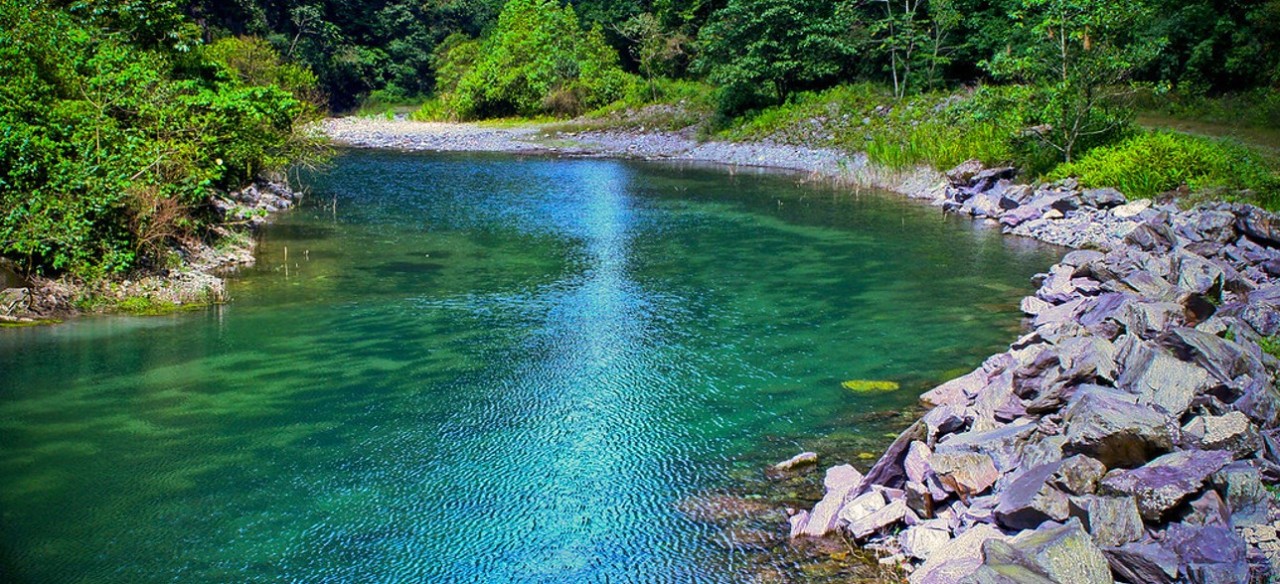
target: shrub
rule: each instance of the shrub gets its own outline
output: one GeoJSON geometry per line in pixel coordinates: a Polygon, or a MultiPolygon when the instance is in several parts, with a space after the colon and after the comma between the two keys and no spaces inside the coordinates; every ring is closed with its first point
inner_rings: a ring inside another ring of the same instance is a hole
{"type": "Polygon", "coordinates": [[[1118,144],[1095,149],[1074,163],[1063,164],[1050,174],[1050,178],[1077,177],[1085,187],[1114,186],[1132,198],[1149,198],[1185,185],[1193,192],[1224,190],[1230,195],[1241,196],[1241,191],[1252,191],[1252,196],[1265,206],[1275,208],[1280,201],[1280,176],[1259,154],[1236,142],[1164,131],[1140,133],[1118,144]]]}

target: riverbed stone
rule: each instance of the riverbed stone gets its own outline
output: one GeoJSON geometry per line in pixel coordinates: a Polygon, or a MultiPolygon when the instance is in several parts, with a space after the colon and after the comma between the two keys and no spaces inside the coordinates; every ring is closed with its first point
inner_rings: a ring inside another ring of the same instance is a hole
{"type": "Polygon", "coordinates": [[[1101,482],[1103,492],[1133,496],[1144,519],[1157,522],[1176,506],[1201,489],[1207,479],[1231,461],[1231,454],[1218,451],[1179,451],[1164,455],[1139,468],[1128,470],[1111,471],[1101,482]]]}
{"type": "Polygon", "coordinates": [[[928,464],[928,459],[932,452],[930,448],[923,442],[919,441],[915,441],[911,443],[904,461],[904,468],[908,481],[923,485],[927,479],[927,475],[932,472],[928,464]]]}
{"type": "Polygon", "coordinates": [[[824,479],[825,494],[810,513],[807,520],[795,536],[812,537],[822,537],[836,530],[838,526],[839,514],[849,493],[864,479],[863,475],[852,466],[847,464],[833,467],[828,470],[824,479]]]}
{"type": "Polygon", "coordinates": [[[794,456],[787,460],[778,463],[772,466],[773,470],[779,472],[793,472],[816,465],[819,459],[818,454],[814,452],[804,452],[794,456]]]}
{"type": "Polygon", "coordinates": [[[1108,468],[1130,467],[1142,464],[1155,455],[1170,451],[1177,440],[1177,429],[1164,414],[1149,407],[1136,403],[1136,397],[1114,390],[1093,386],[1081,390],[1074,396],[1063,417],[1067,452],[1086,454],[1100,461],[1108,468]]]}
{"type": "Polygon", "coordinates": [[[1069,512],[1067,497],[1052,485],[1050,480],[1060,467],[1061,461],[1037,466],[1025,471],[1002,490],[998,505],[994,511],[994,516],[1000,525],[1014,530],[1033,529],[1046,521],[1063,521],[1067,519],[1069,512]]]}
{"type": "Polygon", "coordinates": [[[846,523],[857,521],[871,514],[888,505],[883,494],[878,491],[871,491],[855,497],[843,503],[838,513],[839,519],[846,523]]]}

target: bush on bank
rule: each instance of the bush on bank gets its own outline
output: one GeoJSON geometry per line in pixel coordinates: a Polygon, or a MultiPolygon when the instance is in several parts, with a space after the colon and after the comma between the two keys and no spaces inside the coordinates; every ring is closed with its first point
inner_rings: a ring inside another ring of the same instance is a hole
{"type": "Polygon", "coordinates": [[[316,142],[303,132],[303,125],[319,117],[314,75],[299,67],[283,63],[273,49],[257,39],[231,37],[206,46],[173,5],[156,3],[144,18],[107,8],[77,11],[38,0],[17,0],[0,4],[0,142],[0,254],[20,262],[30,272],[48,274],[67,273],[90,280],[144,266],[165,267],[173,246],[203,236],[210,193],[243,186],[261,173],[278,170],[315,151],[316,142]],[[155,22],[169,22],[163,31],[143,27],[155,22]]]}

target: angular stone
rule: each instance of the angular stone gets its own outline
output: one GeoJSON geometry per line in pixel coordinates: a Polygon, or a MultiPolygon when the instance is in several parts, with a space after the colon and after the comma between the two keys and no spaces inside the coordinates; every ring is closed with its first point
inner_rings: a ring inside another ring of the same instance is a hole
{"type": "Polygon", "coordinates": [[[904,553],[912,557],[922,560],[926,560],[936,552],[949,544],[952,538],[947,529],[922,525],[906,529],[899,537],[899,541],[904,553]]]}
{"type": "Polygon", "coordinates": [[[992,486],[1000,476],[990,456],[984,454],[959,452],[953,453],[935,453],[929,459],[929,464],[942,483],[964,500],[981,493],[992,486]]]}
{"type": "Polygon", "coordinates": [[[955,584],[976,571],[983,562],[983,543],[991,539],[1007,539],[1006,535],[990,525],[976,525],[958,536],[950,544],[936,551],[917,569],[909,577],[909,584],[955,584]]]}
{"type": "Polygon", "coordinates": [[[1119,547],[1103,548],[1113,572],[1123,580],[1135,584],[1173,584],[1178,580],[1180,562],[1177,555],[1172,551],[1156,543],[1131,543],[1119,547]]]}
{"type": "Polygon", "coordinates": [[[977,394],[988,382],[988,374],[980,368],[965,375],[948,381],[921,395],[919,399],[922,405],[926,407],[935,407],[943,405],[966,405],[972,396],[977,394]]]}
{"type": "Polygon", "coordinates": [[[1266,373],[1259,359],[1242,345],[1218,336],[1191,328],[1180,327],[1172,329],[1171,333],[1161,342],[1182,357],[1193,362],[1207,371],[1218,381],[1228,382],[1246,374],[1262,375],[1266,373]]]}
{"type": "Polygon", "coordinates": [[[1280,247],[1280,221],[1273,215],[1256,208],[1248,208],[1237,216],[1237,228],[1242,233],[1259,244],[1273,248],[1280,247]]]}
{"type": "Polygon", "coordinates": [[[994,516],[1000,525],[1017,530],[1035,528],[1046,521],[1063,521],[1067,519],[1069,512],[1067,497],[1050,484],[1051,477],[1056,473],[1061,462],[1041,465],[1026,471],[1016,478],[1001,492],[998,505],[994,511],[994,516]]]}
{"type": "Polygon", "coordinates": [[[1076,455],[1064,460],[1052,478],[1054,484],[1061,488],[1066,492],[1073,495],[1086,495],[1096,492],[1099,482],[1106,472],[1106,467],[1100,462],[1085,455],[1076,455]]]}
{"type": "Polygon", "coordinates": [[[922,442],[916,441],[909,446],[907,454],[904,460],[905,471],[908,481],[920,484],[923,484],[926,480],[926,475],[932,471],[928,465],[928,459],[932,452],[927,445],[922,442]]]}
{"type": "Polygon", "coordinates": [[[1135,201],[1122,205],[1111,210],[1111,212],[1115,217],[1125,219],[1135,217],[1140,214],[1151,206],[1151,201],[1148,199],[1140,199],[1135,201]]]}
{"type": "Polygon", "coordinates": [[[1205,369],[1180,360],[1156,346],[1144,343],[1137,343],[1121,355],[1123,370],[1116,385],[1141,396],[1140,401],[1160,407],[1166,412],[1175,416],[1182,416],[1195,396],[1217,384],[1205,369]]]}
{"type": "Polygon", "coordinates": [[[1237,457],[1246,457],[1258,451],[1262,446],[1261,437],[1254,428],[1247,415],[1238,411],[1233,411],[1221,416],[1198,416],[1182,427],[1183,443],[1205,450],[1224,450],[1232,453],[1237,457]]]}
{"type": "Polygon", "coordinates": [[[1215,298],[1220,298],[1226,278],[1224,270],[1215,263],[1188,252],[1182,252],[1177,258],[1177,286],[1185,290],[1215,298]]]}
{"type": "Polygon", "coordinates": [[[1230,528],[1223,526],[1188,526],[1181,524],[1173,524],[1167,529],[1162,543],[1173,551],[1184,565],[1187,580],[1194,583],[1240,583],[1247,582],[1249,570],[1246,560],[1247,546],[1243,539],[1230,528]]]}
{"type": "Polygon", "coordinates": [[[1135,335],[1142,338],[1151,338],[1159,335],[1171,328],[1185,324],[1185,309],[1182,305],[1175,302],[1148,302],[1130,301],[1115,313],[1115,320],[1122,324],[1130,335],[1135,335]]]}
{"type": "Polygon", "coordinates": [[[902,485],[906,478],[902,467],[902,463],[911,442],[925,439],[926,427],[923,420],[918,420],[906,430],[904,430],[866,474],[861,484],[855,489],[854,494],[859,495],[870,491],[873,485],[885,487],[897,487],[902,485]]]}
{"type": "Polygon", "coordinates": [[[1099,546],[1118,546],[1140,540],[1145,534],[1143,521],[1138,511],[1135,500],[1131,497],[1105,497],[1089,495],[1070,498],[1070,514],[1080,520],[1099,546]]]}
{"type": "Polygon", "coordinates": [[[1232,460],[1230,454],[1218,451],[1179,451],[1162,456],[1139,468],[1125,471],[1112,471],[1101,481],[1103,492],[1131,495],[1135,498],[1140,512],[1144,519],[1157,522],[1168,512],[1190,496],[1199,491],[1207,479],[1232,460]]]}
{"type": "Polygon", "coordinates": [[[1087,205],[1101,209],[1108,209],[1117,207],[1126,204],[1127,200],[1125,196],[1117,190],[1112,188],[1101,188],[1099,189],[1086,189],[1081,194],[1082,201],[1087,205]]]}
{"type": "Polygon", "coordinates": [[[1089,454],[1109,468],[1128,467],[1144,463],[1153,455],[1170,451],[1177,440],[1177,430],[1164,414],[1130,400],[1131,396],[1095,387],[1077,392],[1063,417],[1067,442],[1066,452],[1089,454]]]}
{"type": "Polygon", "coordinates": [[[926,443],[932,444],[942,436],[957,431],[964,427],[966,420],[963,406],[943,405],[935,407],[925,414],[923,420],[926,426],[926,443]]]}
{"type": "Polygon", "coordinates": [[[1115,345],[1104,337],[1090,336],[1071,338],[1059,345],[1059,357],[1063,372],[1063,377],[1077,381],[1086,381],[1091,382],[1095,380],[1115,381],[1118,375],[1118,368],[1116,362],[1118,351],[1115,345]]]}
{"type": "Polygon", "coordinates": [[[871,491],[845,502],[839,510],[838,516],[840,520],[847,523],[859,520],[871,514],[888,505],[883,494],[878,491],[871,491]]]}
{"type": "Polygon", "coordinates": [[[829,468],[824,479],[825,493],[823,499],[818,502],[810,513],[807,521],[798,535],[810,537],[822,537],[834,531],[838,525],[839,514],[849,493],[863,480],[863,476],[851,465],[842,465],[829,468]]]}
{"type": "Polygon", "coordinates": [[[991,430],[981,431],[971,431],[952,435],[936,445],[936,452],[957,453],[969,452],[985,454],[990,457],[998,472],[1003,473],[1018,467],[1021,463],[1021,455],[1036,430],[1036,426],[1028,421],[1019,421],[999,426],[991,430]]]}
{"type": "Polygon", "coordinates": [[[1270,495],[1263,484],[1261,474],[1257,468],[1245,461],[1239,461],[1226,466],[1212,477],[1213,486],[1225,500],[1231,513],[1231,523],[1237,527],[1241,527],[1266,524],[1268,520],[1268,511],[1270,495]]]}
{"type": "Polygon", "coordinates": [[[1191,501],[1184,506],[1185,512],[1181,515],[1180,520],[1183,524],[1204,526],[1213,525],[1229,525],[1230,513],[1220,495],[1212,489],[1207,489],[1201,496],[1191,501]]]}
{"type": "Polygon", "coordinates": [[[1013,228],[1025,223],[1039,219],[1043,216],[1044,210],[1043,208],[1031,205],[1022,205],[1004,213],[1000,218],[1000,223],[1008,227],[1013,228]]]}
{"type": "Polygon", "coordinates": [[[857,539],[864,539],[870,535],[902,520],[911,512],[903,500],[897,500],[869,514],[852,521],[846,526],[846,530],[857,539]]]}
{"type": "MultiPolygon", "coordinates": [[[[1045,575],[1048,579],[1059,584],[1104,584],[1114,582],[1107,559],[1077,519],[1073,518],[1064,525],[1025,531],[1008,541],[1008,546],[1020,554],[1019,564],[1045,575]]],[[[988,543],[987,547],[1001,545],[988,543]]]]}

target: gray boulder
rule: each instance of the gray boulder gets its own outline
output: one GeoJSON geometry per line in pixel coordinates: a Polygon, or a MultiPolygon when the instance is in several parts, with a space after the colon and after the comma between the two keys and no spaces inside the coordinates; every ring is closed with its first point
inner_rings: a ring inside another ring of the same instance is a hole
{"type": "Polygon", "coordinates": [[[1143,464],[1154,455],[1170,451],[1177,440],[1177,430],[1164,414],[1146,406],[1137,404],[1134,397],[1116,391],[1098,387],[1088,387],[1076,392],[1063,417],[1067,442],[1065,448],[1066,452],[1087,454],[1100,461],[1108,468],[1129,467],[1143,464]]]}
{"type": "Polygon", "coordinates": [[[1259,209],[1249,207],[1237,215],[1237,227],[1239,231],[1257,243],[1266,246],[1275,248],[1280,247],[1280,221],[1273,215],[1259,209]]]}
{"type": "Polygon", "coordinates": [[[1112,188],[1100,188],[1098,189],[1086,189],[1081,194],[1081,199],[1083,203],[1089,206],[1101,209],[1109,209],[1126,204],[1127,200],[1125,196],[1117,190],[1112,188]]]}
{"type": "Polygon", "coordinates": [[[990,525],[977,525],[960,534],[949,545],[937,550],[917,569],[909,577],[909,584],[957,584],[975,572],[983,563],[983,545],[986,541],[994,539],[1004,539],[1008,537],[990,525]]]}
{"type": "Polygon", "coordinates": [[[1100,482],[1103,492],[1134,496],[1143,519],[1151,521],[1158,521],[1179,504],[1201,489],[1207,479],[1231,461],[1231,454],[1218,451],[1179,451],[1162,456],[1137,469],[1111,472],[1100,482]]]}

